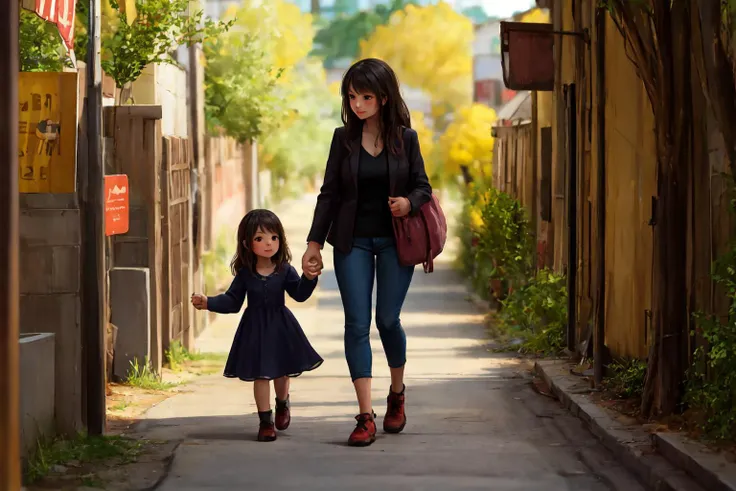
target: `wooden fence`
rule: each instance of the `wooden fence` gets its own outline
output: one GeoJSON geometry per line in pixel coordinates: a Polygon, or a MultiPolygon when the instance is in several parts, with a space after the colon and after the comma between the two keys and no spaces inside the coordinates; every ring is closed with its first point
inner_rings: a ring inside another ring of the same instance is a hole
{"type": "Polygon", "coordinates": [[[161,167],[162,201],[161,205],[162,223],[162,244],[163,248],[162,261],[164,287],[162,293],[162,321],[164,350],[171,341],[178,341],[188,348],[193,348],[194,339],[192,325],[193,314],[189,299],[193,286],[192,268],[193,260],[191,183],[191,173],[192,159],[188,140],[174,137],[164,137],[161,167]]]}
{"type": "Polygon", "coordinates": [[[105,134],[107,142],[106,174],[119,173],[128,175],[130,203],[130,228],[129,233],[111,237],[108,263],[110,267],[142,267],[150,270],[151,339],[150,346],[152,369],[159,371],[164,361],[164,353],[172,341],[178,341],[188,348],[193,348],[193,311],[188,299],[193,287],[192,268],[192,247],[191,174],[192,158],[188,139],[161,136],[161,106],[121,106],[105,110],[105,134]]]}

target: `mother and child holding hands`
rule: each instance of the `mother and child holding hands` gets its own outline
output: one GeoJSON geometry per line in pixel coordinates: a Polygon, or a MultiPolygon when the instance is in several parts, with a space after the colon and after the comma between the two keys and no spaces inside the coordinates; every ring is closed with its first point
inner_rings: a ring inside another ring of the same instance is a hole
{"type": "Polygon", "coordinates": [[[341,85],[343,126],[335,130],[304,256],[301,276],[290,263],[291,256],[282,224],[275,214],[267,210],[253,210],[242,219],[237,232],[237,250],[231,265],[234,279],[227,292],[216,296],[192,295],[194,308],[220,313],[239,313],[247,295],[248,303],[236,333],[223,376],[254,382],[254,396],[260,420],[258,441],[275,441],[278,431],[287,430],[291,420],[289,392],[290,379],[320,366],[323,360],[311,345],[293,314],[285,305],[285,292],[298,302],[305,302],[314,291],[323,268],[321,251],[326,241],[333,246],[335,271],[345,316],[344,337],[345,355],[358,400],[357,424],[348,440],[350,446],[368,446],[375,441],[377,429],[371,399],[372,355],[370,340],[374,276],[377,284],[376,322],[391,374],[391,381],[383,427],[387,433],[400,433],[406,425],[404,371],[406,360],[406,337],[400,321],[400,313],[412,279],[414,266],[403,266],[398,257],[392,218],[417,214],[422,206],[432,199],[432,190],[425,169],[416,132],[411,129],[409,111],[401,95],[396,75],[386,63],[377,59],[364,59],[354,64],[345,74],[341,85]],[[275,419],[270,404],[270,380],[275,390],[275,419]]]}

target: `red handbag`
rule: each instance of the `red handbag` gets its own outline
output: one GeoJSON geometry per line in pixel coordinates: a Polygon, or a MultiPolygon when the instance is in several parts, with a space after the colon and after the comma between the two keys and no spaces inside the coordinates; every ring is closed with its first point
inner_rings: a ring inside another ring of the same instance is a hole
{"type": "Polygon", "coordinates": [[[446,242],[447,234],[447,223],[442,209],[436,196],[433,193],[431,199],[421,207],[419,213],[402,217],[393,217],[393,226],[399,262],[405,266],[423,264],[425,273],[433,273],[433,260],[442,252],[446,242]]]}

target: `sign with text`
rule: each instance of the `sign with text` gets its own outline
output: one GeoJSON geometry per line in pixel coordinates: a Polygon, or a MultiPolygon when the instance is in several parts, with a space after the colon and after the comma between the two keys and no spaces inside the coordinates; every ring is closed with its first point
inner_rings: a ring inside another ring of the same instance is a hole
{"type": "Polygon", "coordinates": [[[56,73],[48,72],[20,72],[19,76],[18,93],[18,113],[19,117],[18,136],[18,148],[19,192],[24,193],[74,193],[76,188],[78,74],[73,72],[56,73]]]}
{"type": "Polygon", "coordinates": [[[105,187],[104,191],[105,201],[105,235],[109,236],[123,234],[127,233],[129,229],[129,196],[128,179],[127,175],[122,174],[118,175],[109,175],[105,176],[105,187]]]}

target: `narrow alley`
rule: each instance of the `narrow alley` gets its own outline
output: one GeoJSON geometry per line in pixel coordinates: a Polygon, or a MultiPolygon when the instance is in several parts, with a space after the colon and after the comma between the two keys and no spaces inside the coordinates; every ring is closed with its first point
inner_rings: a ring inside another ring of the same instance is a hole
{"type": "MultiPolygon", "coordinates": [[[[644,489],[618,465],[581,424],[554,402],[535,393],[529,386],[531,376],[526,365],[510,355],[491,354],[486,347],[482,315],[470,301],[463,280],[452,268],[453,247],[449,247],[432,275],[417,271],[402,317],[409,344],[407,375],[407,429],[400,435],[379,434],[376,443],[365,449],[348,448],[345,442],[352,429],[356,403],[343,354],[343,315],[335,278],[331,269],[331,248],[325,250],[326,267],[317,292],[306,304],[290,304],[316,349],[326,359],[322,367],[293,381],[291,392],[293,423],[273,444],[256,443],[257,416],[249,384],[214,375],[203,378],[178,395],[151,409],[135,431],[146,438],[181,441],[161,490],[242,489],[265,490],[371,490],[387,488],[421,490],[632,490],[644,489]]],[[[285,202],[276,210],[284,222],[293,255],[298,264],[316,196],[306,196],[297,201],[285,202]]],[[[198,341],[197,349],[208,352],[227,352],[240,316],[219,316],[198,341]]],[[[374,331],[374,409],[381,419],[390,380],[378,337],[374,331]]]]}

